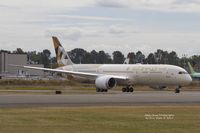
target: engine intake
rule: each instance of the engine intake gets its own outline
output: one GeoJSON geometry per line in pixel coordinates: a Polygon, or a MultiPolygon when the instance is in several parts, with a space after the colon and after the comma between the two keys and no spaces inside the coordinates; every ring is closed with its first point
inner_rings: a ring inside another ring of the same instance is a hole
{"type": "Polygon", "coordinates": [[[102,77],[98,77],[95,81],[96,88],[101,89],[107,89],[105,90],[111,89],[116,86],[116,80],[113,78],[109,76],[100,76],[102,77]]]}

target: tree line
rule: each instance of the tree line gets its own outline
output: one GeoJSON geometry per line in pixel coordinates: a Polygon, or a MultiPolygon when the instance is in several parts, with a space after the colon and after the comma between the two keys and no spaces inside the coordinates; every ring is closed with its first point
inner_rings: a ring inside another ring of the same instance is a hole
{"type": "MultiPolygon", "coordinates": [[[[77,64],[123,64],[126,57],[127,58],[128,57],[130,59],[129,64],[135,64],[139,63],[146,64],[168,64],[180,66],[184,68],[188,67],[187,66],[187,62],[191,62],[192,66],[200,63],[200,55],[194,55],[190,57],[182,56],[184,57],[178,57],[177,53],[174,51],[169,52],[160,49],[156,50],[158,51],[152,52],[146,56],[140,51],[135,52],[131,52],[126,56],[120,51],[114,51],[111,55],[102,50],[103,51],[97,51],[93,50],[90,52],[80,48],[76,48],[68,52],[69,55],[72,61],[77,64]]],[[[41,52],[33,51],[24,52],[21,48],[17,48],[17,49],[11,52],[12,51],[1,50],[0,52],[6,52],[12,54],[27,54],[29,64],[44,64],[44,67],[50,67],[54,68],[57,67],[56,61],[56,57],[52,57],[51,54],[50,50],[46,49],[41,52]]]]}

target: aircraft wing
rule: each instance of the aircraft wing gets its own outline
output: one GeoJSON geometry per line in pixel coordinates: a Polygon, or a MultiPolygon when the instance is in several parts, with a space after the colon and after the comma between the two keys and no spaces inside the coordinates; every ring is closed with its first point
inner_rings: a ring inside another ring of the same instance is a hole
{"type": "Polygon", "coordinates": [[[125,76],[110,75],[108,74],[109,75],[105,74],[91,73],[80,72],[72,71],[70,71],[58,69],[43,68],[39,67],[25,66],[16,65],[12,65],[12,66],[25,68],[28,69],[40,70],[54,72],[64,73],[68,75],[73,75],[83,77],[90,78],[88,77],[92,78],[96,78],[102,76],[111,76],[113,78],[120,80],[128,80],[129,78],[125,76]]]}

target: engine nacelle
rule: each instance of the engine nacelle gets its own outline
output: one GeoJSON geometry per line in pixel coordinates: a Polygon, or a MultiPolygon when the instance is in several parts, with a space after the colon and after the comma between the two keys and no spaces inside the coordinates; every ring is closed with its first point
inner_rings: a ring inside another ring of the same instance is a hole
{"type": "Polygon", "coordinates": [[[111,89],[116,86],[116,80],[113,78],[109,76],[100,76],[102,77],[98,77],[95,81],[96,88],[101,89],[107,89],[105,90],[111,89]]]}

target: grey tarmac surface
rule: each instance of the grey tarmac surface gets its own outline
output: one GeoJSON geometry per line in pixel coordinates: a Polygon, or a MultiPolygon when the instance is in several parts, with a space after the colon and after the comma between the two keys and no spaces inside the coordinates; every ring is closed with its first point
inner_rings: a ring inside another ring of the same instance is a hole
{"type": "Polygon", "coordinates": [[[123,106],[144,105],[146,106],[151,105],[184,105],[184,104],[188,105],[196,104],[200,105],[200,92],[195,91],[189,92],[181,92],[180,94],[176,94],[173,92],[164,91],[142,92],[137,91],[133,93],[121,93],[121,92],[114,94],[107,93],[87,94],[77,94],[55,95],[48,95],[20,94],[1,94],[0,97],[0,107],[50,107],[55,107],[80,106],[123,106]]]}

